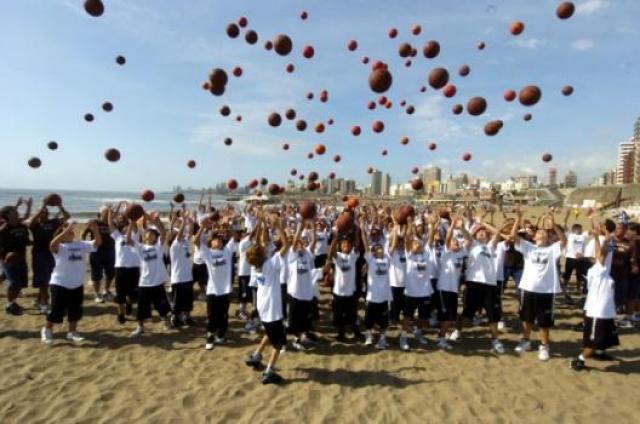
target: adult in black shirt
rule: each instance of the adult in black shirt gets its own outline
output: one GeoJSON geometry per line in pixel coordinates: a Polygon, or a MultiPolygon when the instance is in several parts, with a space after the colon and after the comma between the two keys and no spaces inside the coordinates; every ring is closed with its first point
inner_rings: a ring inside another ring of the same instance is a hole
{"type": "MultiPolygon", "coordinates": [[[[108,214],[109,206],[103,206],[97,216],[97,221],[98,230],[102,238],[102,243],[95,252],[90,253],[90,259],[91,279],[96,294],[95,303],[102,303],[106,300],[108,301],[113,299],[110,289],[115,275],[115,242],[111,235],[108,223],[108,214]],[[104,292],[101,291],[101,283],[104,276],[105,282],[104,292]]],[[[83,240],[88,236],[91,240],[95,239],[91,229],[87,228],[82,235],[83,240]]]]}

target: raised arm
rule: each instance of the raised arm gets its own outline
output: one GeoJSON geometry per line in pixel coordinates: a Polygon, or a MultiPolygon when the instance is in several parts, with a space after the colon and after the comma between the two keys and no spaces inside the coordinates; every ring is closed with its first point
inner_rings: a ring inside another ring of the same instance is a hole
{"type": "Polygon", "coordinates": [[[69,223],[64,224],[63,230],[56,236],[51,241],[49,246],[51,253],[56,254],[58,253],[59,247],[62,241],[69,233],[73,231],[74,225],[69,223]]]}
{"type": "Polygon", "coordinates": [[[315,249],[317,241],[317,235],[314,226],[313,222],[311,222],[310,227],[311,238],[309,248],[310,251],[314,253],[315,249]]]}
{"type": "Polygon", "coordinates": [[[360,233],[362,246],[365,253],[368,253],[370,249],[366,233],[366,230],[364,229],[365,219],[363,215],[362,214],[359,218],[360,224],[360,233]]]}
{"type": "Polygon", "coordinates": [[[107,221],[110,233],[112,233],[114,232],[116,228],[114,224],[113,213],[114,213],[112,209],[112,208],[109,207],[107,213],[107,221]]]}
{"type": "Polygon", "coordinates": [[[282,246],[279,252],[282,258],[287,254],[289,247],[290,249],[290,244],[289,244],[284,230],[281,222],[278,217],[274,217],[272,222],[277,232],[280,241],[282,246]]]}
{"type": "Polygon", "coordinates": [[[437,233],[437,228],[440,222],[440,217],[436,213],[433,217],[431,226],[429,229],[428,238],[427,242],[429,247],[433,247],[436,231],[437,233]]]}

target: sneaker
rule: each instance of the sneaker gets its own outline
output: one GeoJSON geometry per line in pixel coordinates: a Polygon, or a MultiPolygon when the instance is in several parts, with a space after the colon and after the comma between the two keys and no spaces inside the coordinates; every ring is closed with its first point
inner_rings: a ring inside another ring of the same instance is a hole
{"type": "Polygon", "coordinates": [[[401,333],[399,339],[399,346],[401,350],[405,351],[409,351],[410,349],[410,347],[408,343],[406,334],[405,333],[401,333]]]}
{"type": "Polygon", "coordinates": [[[172,317],[165,317],[164,320],[164,326],[165,330],[169,330],[174,328],[173,322],[172,321],[172,317]]]}
{"type": "Polygon", "coordinates": [[[454,342],[458,342],[460,339],[461,341],[462,336],[461,332],[457,329],[456,329],[449,335],[448,340],[454,342]]]}
{"type": "Polygon", "coordinates": [[[41,341],[46,344],[50,345],[53,341],[53,337],[52,332],[51,330],[46,328],[47,327],[43,327],[41,330],[41,341]]]}
{"type": "Polygon", "coordinates": [[[263,372],[261,380],[262,384],[279,384],[283,382],[284,380],[277,372],[273,370],[263,372]]]}
{"type": "Polygon", "coordinates": [[[102,294],[97,294],[94,299],[95,303],[100,304],[104,303],[104,299],[102,294]]]}
{"type": "Polygon", "coordinates": [[[240,311],[238,311],[237,314],[237,316],[240,320],[245,321],[249,318],[246,312],[240,311]]]}
{"type": "Polygon", "coordinates": [[[475,315],[472,321],[473,326],[478,326],[488,322],[488,320],[487,318],[482,316],[477,315],[475,315]]]}
{"type": "Polygon", "coordinates": [[[47,304],[39,304],[38,308],[41,315],[47,315],[49,312],[49,308],[47,304]]]}
{"type": "Polygon", "coordinates": [[[540,345],[538,351],[538,356],[539,360],[543,361],[547,361],[550,359],[550,355],[549,346],[547,345],[540,345]]]}
{"type": "Polygon", "coordinates": [[[365,346],[369,346],[373,345],[373,335],[371,331],[369,330],[368,329],[365,333],[365,340],[364,344],[365,346]]]}
{"type": "Polygon", "coordinates": [[[170,319],[170,323],[173,328],[177,328],[181,326],[182,322],[178,316],[176,315],[172,315],[170,319]]]}
{"type": "Polygon", "coordinates": [[[84,341],[85,339],[84,337],[80,336],[80,334],[76,332],[68,332],[66,336],[67,339],[74,342],[75,343],[80,343],[84,341]]]}
{"type": "Polygon", "coordinates": [[[287,348],[286,345],[283,345],[280,349],[280,355],[282,355],[286,353],[287,352],[287,348]]]}
{"type": "Polygon", "coordinates": [[[129,316],[132,315],[133,311],[133,308],[132,304],[128,303],[126,303],[125,306],[125,314],[129,316]]]}
{"type": "Polygon", "coordinates": [[[292,344],[293,348],[299,351],[306,351],[307,349],[305,345],[297,338],[295,338],[292,344]]]}
{"type": "Polygon", "coordinates": [[[505,322],[501,320],[502,321],[499,321],[497,325],[497,329],[500,331],[504,331],[506,330],[506,326],[505,322]]]}
{"type": "Polygon", "coordinates": [[[529,340],[522,339],[520,342],[514,349],[516,353],[521,354],[527,351],[531,351],[531,344],[529,340]]]}
{"type": "Polygon", "coordinates": [[[117,317],[117,322],[120,324],[125,324],[126,320],[124,314],[118,314],[117,317]]]}
{"type": "Polygon", "coordinates": [[[129,334],[129,337],[133,338],[141,336],[144,332],[144,328],[141,326],[137,326],[136,329],[129,334]]]}
{"type": "Polygon", "coordinates": [[[634,328],[634,324],[629,320],[627,319],[622,319],[617,322],[617,325],[619,328],[628,329],[634,328]]]}
{"type": "Polygon", "coordinates": [[[414,336],[419,345],[424,345],[428,344],[428,341],[426,337],[425,337],[420,329],[416,329],[414,332],[414,336]]]}
{"type": "Polygon", "coordinates": [[[214,339],[213,335],[207,334],[207,336],[205,346],[205,350],[212,350],[214,347],[214,339]]]}
{"type": "Polygon", "coordinates": [[[577,358],[570,361],[570,368],[576,371],[580,371],[586,369],[586,366],[585,361],[579,358],[577,358]]]}
{"type": "Polygon", "coordinates": [[[261,364],[262,359],[262,355],[253,353],[248,355],[245,359],[245,363],[246,365],[254,368],[258,368],[261,364]]]}
{"type": "Polygon", "coordinates": [[[6,313],[11,314],[9,315],[19,316],[23,314],[23,309],[21,306],[14,302],[6,306],[5,309],[6,313]]]}
{"type": "Polygon", "coordinates": [[[493,339],[491,343],[493,351],[498,354],[502,354],[505,352],[503,344],[497,339],[493,339]]]}
{"type": "Polygon", "coordinates": [[[222,337],[220,337],[216,335],[214,339],[215,344],[220,345],[222,345],[226,343],[226,338],[222,337]]]}
{"type": "Polygon", "coordinates": [[[375,349],[383,350],[387,348],[388,346],[387,340],[385,335],[381,335],[375,347],[377,348],[375,349]]]}
{"type": "Polygon", "coordinates": [[[447,341],[445,338],[440,338],[437,343],[437,347],[443,350],[452,350],[453,348],[447,341]]]}

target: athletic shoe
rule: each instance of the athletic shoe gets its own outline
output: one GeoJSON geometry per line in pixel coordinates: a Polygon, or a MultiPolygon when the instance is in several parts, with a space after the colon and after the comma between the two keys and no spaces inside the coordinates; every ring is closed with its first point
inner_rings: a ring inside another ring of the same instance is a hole
{"type": "Polygon", "coordinates": [[[262,359],[262,355],[258,353],[258,354],[253,353],[248,355],[245,359],[245,363],[246,365],[254,368],[258,368],[261,364],[262,359]]]}
{"type": "Polygon", "coordinates": [[[475,315],[472,321],[473,326],[478,326],[488,322],[488,320],[486,317],[480,316],[477,315],[476,317],[475,315]]]}
{"type": "Polygon", "coordinates": [[[286,345],[283,345],[280,350],[280,355],[282,355],[286,353],[287,351],[286,345]]]}
{"type": "Polygon", "coordinates": [[[262,375],[261,380],[262,384],[279,384],[283,382],[284,380],[282,377],[273,370],[268,370],[270,371],[265,371],[262,375]]]}
{"type": "Polygon", "coordinates": [[[214,340],[215,344],[221,345],[226,343],[226,338],[222,337],[220,337],[216,335],[214,340]]]}
{"type": "Polygon", "coordinates": [[[49,312],[49,308],[47,304],[40,304],[39,306],[39,310],[40,314],[45,315],[47,315],[49,312]]]}
{"type": "Polygon", "coordinates": [[[23,314],[23,308],[19,305],[17,303],[13,302],[5,307],[6,314],[7,313],[11,315],[18,316],[19,316],[23,314]]]}
{"type": "Polygon", "coordinates": [[[128,303],[126,303],[125,306],[125,314],[129,316],[132,315],[133,309],[133,308],[132,304],[128,303]]]}
{"type": "Polygon", "coordinates": [[[170,319],[171,326],[174,328],[177,328],[181,326],[182,322],[177,315],[172,315],[170,319]]]}
{"type": "Polygon", "coordinates": [[[206,338],[205,349],[206,350],[212,350],[214,347],[214,336],[208,333],[206,338]]]}
{"type": "Polygon", "coordinates": [[[462,336],[461,332],[457,329],[456,329],[448,336],[449,341],[456,342],[460,341],[462,337],[462,336]]]}
{"type": "Polygon", "coordinates": [[[387,340],[385,335],[381,335],[375,347],[377,348],[375,349],[383,350],[387,348],[388,346],[387,340]]]}
{"type": "Polygon", "coordinates": [[[53,337],[52,332],[51,330],[46,328],[47,327],[43,327],[41,330],[41,341],[46,344],[50,345],[53,341],[53,337]]]}
{"type": "Polygon", "coordinates": [[[137,326],[136,329],[129,334],[129,337],[133,338],[141,336],[144,332],[144,328],[140,326],[137,326]]]}
{"type": "Polygon", "coordinates": [[[173,328],[174,328],[171,317],[165,317],[164,322],[164,326],[165,330],[169,330],[173,328]]]}
{"type": "Polygon", "coordinates": [[[439,338],[437,343],[437,347],[443,350],[452,350],[453,348],[447,341],[445,338],[439,338]]]}
{"type": "Polygon", "coordinates": [[[405,351],[409,351],[410,349],[410,347],[408,343],[406,334],[402,333],[401,332],[399,339],[399,346],[401,350],[405,351]]]}
{"type": "Polygon", "coordinates": [[[548,361],[550,358],[549,346],[547,345],[540,345],[538,351],[538,356],[539,360],[544,361],[548,361]]]}
{"type": "Polygon", "coordinates": [[[97,294],[94,299],[95,303],[100,304],[104,303],[104,299],[102,294],[97,294]]]}
{"type": "Polygon", "coordinates": [[[245,321],[248,319],[248,315],[244,312],[242,311],[238,311],[237,314],[236,314],[239,319],[245,321]]]}
{"type": "Polygon", "coordinates": [[[425,337],[420,329],[416,329],[414,332],[414,336],[416,340],[419,344],[424,345],[428,344],[428,341],[426,337],[425,337]]]}
{"type": "Polygon", "coordinates": [[[369,330],[368,329],[365,333],[365,340],[364,344],[365,346],[369,346],[373,345],[373,336],[371,331],[369,330]]]}
{"type": "Polygon", "coordinates": [[[585,361],[579,358],[577,358],[570,361],[570,368],[576,371],[580,371],[586,369],[586,366],[585,361]]]}
{"type": "Polygon", "coordinates": [[[84,341],[86,339],[78,334],[80,333],[74,332],[68,332],[66,336],[67,339],[74,342],[75,343],[80,343],[84,341]]]}
{"type": "Polygon", "coordinates": [[[529,340],[522,339],[520,342],[514,349],[516,353],[521,354],[527,351],[531,351],[531,344],[529,340]]]}
{"type": "Polygon", "coordinates": [[[499,321],[497,325],[497,329],[500,331],[505,331],[506,327],[506,326],[505,322],[501,320],[502,321],[499,321]]]}
{"type": "Polygon", "coordinates": [[[117,317],[117,322],[120,324],[125,324],[126,320],[124,314],[118,314],[117,317]]]}
{"type": "Polygon", "coordinates": [[[617,326],[620,328],[625,329],[630,329],[634,328],[634,325],[630,320],[626,319],[622,319],[617,322],[617,326]]]}
{"type": "Polygon", "coordinates": [[[498,354],[502,354],[505,352],[503,344],[497,339],[493,339],[491,343],[492,347],[492,350],[498,354]]]}
{"type": "Polygon", "coordinates": [[[307,349],[307,347],[297,338],[295,338],[292,344],[293,348],[294,348],[299,351],[306,351],[307,349]]]}

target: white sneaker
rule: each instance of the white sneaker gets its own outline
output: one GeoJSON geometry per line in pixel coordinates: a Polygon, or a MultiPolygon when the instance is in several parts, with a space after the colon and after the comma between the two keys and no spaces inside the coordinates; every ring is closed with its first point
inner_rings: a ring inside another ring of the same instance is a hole
{"type": "Polygon", "coordinates": [[[385,335],[381,335],[375,347],[380,350],[383,350],[387,348],[388,346],[387,340],[385,335]]]}
{"type": "Polygon", "coordinates": [[[437,347],[443,350],[452,350],[453,348],[447,341],[445,338],[439,338],[437,343],[437,347]]]}
{"type": "Polygon", "coordinates": [[[365,333],[365,343],[364,341],[365,346],[369,346],[373,345],[373,336],[371,331],[369,330],[368,329],[365,333]]]}
{"type": "Polygon", "coordinates": [[[538,356],[539,360],[544,361],[548,361],[550,358],[549,346],[547,345],[540,345],[538,351],[538,356]]]}
{"type": "Polygon", "coordinates": [[[619,328],[628,329],[634,328],[634,324],[629,320],[627,319],[623,319],[618,321],[617,325],[619,328]]]}
{"type": "Polygon", "coordinates": [[[220,345],[224,344],[226,343],[226,339],[222,337],[215,336],[214,340],[215,344],[220,345]]]}
{"type": "Polygon", "coordinates": [[[501,320],[502,321],[499,321],[497,325],[497,329],[500,331],[505,331],[506,327],[505,322],[501,320]]]}
{"type": "Polygon", "coordinates": [[[41,304],[37,307],[39,308],[39,312],[43,315],[47,315],[49,313],[49,309],[48,305],[44,304],[41,304]]]}
{"type": "Polygon", "coordinates": [[[492,350],[496,352],[498,354],[502,354],[505,352],[503,344],[497,339],[495,339],[491,341],[492,346],[492,350]]]}
{"type": "Polygon", "coordinates": [[[486,322],[487,321],[486,318],[478,315],[474,316],[474,317],[472,321],[472,325],[474,326],[478,326],[486,322]]]}
{"type": "Polygon", "coordinates": [[[297,350],[300,351],[305,351],[308,349],[298,340],[294,340],[292,343],[292,347],[297,350]]]}
{"type": "Polygon", "coordinates": [[[169,316],[168,316],[164,318],[164,329],[166,330],[170,330],[174,328],[174,327],[169,316]]]}
{"type": "Polygon", "coordinates": [[[84,341],[86,339],[85,338],[81,336],[76,332],[68,332],[66,336],[67,339],[74,342],[75,343],[80,343],[84,341]]]}
{"type": "Polygon", "coordinates": [[[143,327],[139,326],[137,326],[135,330],[130,333],[129,336],[130,337],[132,338],[141,336],[144,332],[144,331],[143,327]]]}
{"type": "Polygon", "coordinates": [[[399,346],[401,350],[405,351],[409,351],[410,349],[410,347],[408,343],[406,333],[402,332],[400,335],[399,340],[399,346]]]}
{"type": "Polygon", "coordinates": [[[104,299],[102,295],[103,294],[97,294],[94,299],[95,303],[100,304],[104,303],[104,299]]]}
{"type": "Polygon", "coordinates": [[[286,345],[283,345],[280,350],[280,355],[285,354],[287,351],[286,345]]]}
{"type": "Polygon", "coordinates": [[[414,336],[419,345],[424,345],[428,344],[428,342],[427,338],[423,335],[421,330],[420,329],[416,329],[414,332],[414,336]]]}
{"type": "Polygon", "coordinates": [[[47,327],[43,327],[41,330],[41,341],[46,344],[48,345],[52,344],[53,340],[52,330],[45,328],[47,327]]]}
{"type": "Polygon", "coordinates": [[[461,341],[462,336],[461,332],[457,329],[456,329],[448,336],[449,341],[456,342],[458,342],[460,339],[461,341]]]}
{"type": "Polygon", "coordinates": [[[521,354],[527,351],[531,351],[531,344],[529,340],[522,339],[520,342],[514,349],[516,353],[521,354]]]}

